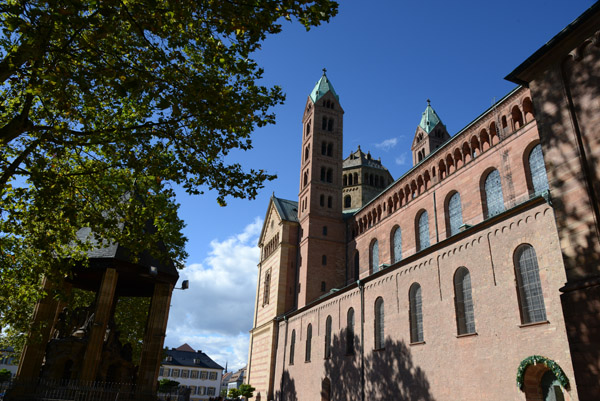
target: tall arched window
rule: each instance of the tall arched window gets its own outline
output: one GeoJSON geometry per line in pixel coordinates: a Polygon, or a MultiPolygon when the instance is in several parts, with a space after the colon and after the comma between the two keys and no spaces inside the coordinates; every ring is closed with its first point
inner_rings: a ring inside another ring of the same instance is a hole
{"type": "Polygon", "coordinates": [[[459,228],[463,225],[461,201],[459,193],[455,192],[449,200],[448,205],[449,227],[450,235],[454,235],[459,232],[459,228]]]}
{"type": "Polygon", "coordinates": [[[424,338],[423,333],[423,325],[422,304],[421,287],[418,283],[414,283],[410,288],[409,293],[409,299],[411,339],[412,343],[422,342],[424,338]]]}
{"type": "Polygon", "coordinates": [[[379,297],[375,303],[375,316],[374,327],[375,349],[380,349],[384,347],[384,303],[383,298],[379,297]]]}
{"type": "Polygon", "coordinates": [[[359,279],[359,253],[357,250],[354,257],[354,279],[357,280],[359,279]]]}
{"type": "Polygon", "coordinates": [[[429,232],[428,217],[428,213],[424,210],[420,215],[418,219],[418,238],[417,249],[422,250],[430,246],[429,232]]]}
{"type": "Polygon", "coordinates": [[[549,190],[547,175],[543,158],[542,150],[540,144],[537,144],[532,150],[529,156],[529,169],[533,186],[534,194],[537,195],[549,190]]]}
{"type": "Polygon", "coordinates": [[[332,180],[333,175],[333,172],[331,168],[330,168],[328,169],[327,170],[327,182],[332,183],[333,179],[332,180]]]}
{"type": "Polygon", "coordinates": [[[488,175],[485,181],[484,187],[485,189],[485,203],[487,211],[486,218],[492,217],[504,211],[504,202],[500,175],[498,170],[492,170],[488,175]]]}
{"type": "Polygon", "coordinates": [[[459,267],[455,273],[454,279],[455,301],[457,328],[458,335],[475,333],[474,309],[473,305],[470,274],[468,269],[464,267],[459,267]]]}
{"type": "Polygon", "coordinates": [[[402,250],[401,231],[400,227],[398,227],[393,231],[392,238],[392,263],[396,263],[400,261],[402,258],[402,250]]]}
{"type": "Polygon", "coordinates": [[[311,358],[311,351],[312,331],[312,326],[310,323],[307,328],[306,339],[305,356],[305,360],[306,362],[310,362],[311,358]]]}
{"type": "Polygon", "coordinates": [[[293,365],[294,363],[295,344],[296,336],[295,330],[292,330],[290,345],[290,350],[289,365],[293,365]]]}
{"type": "Polygon", "coordinates": [[[307,137],[310,133],[311,129],[311,121],[309,121],[306,127],[306,135],[307,137]]]}
{"type": "Polygon", "coordinates": [[[331,316],[328,316],[326,320],[325,344],[324,356],[326,359],[330,358],[331,354],[331,344],[332,324],[332,320],[331,316]]]}
{"type": "Polygon", "coordinates": [[[270,298],[270,291],[271,275],[271,271],[270,269],[266,272],[264,280],[263,297],[263,306],[269,304],[270,298]]]}
{"type": "Polygon", "coordinates": [[[329,143],[327,146],[327,156],[332,156],[333,154],[333,143],[329,143]]]}
{"type": "Polygon", "coordinates": [[[326,130],[327,128],[327,119],[324,115],[322,118],[322,130],[326,130]]]}
{"type": "Polygon", "coordinates": [[[519,246],[515,252],[514,261],[517,281],[522,323],[525,324],[543,321],[547,321],[545,307],[540,278],[536,254],[534,249],[531,245],[525,244],[519,246]]]}
{"type": "Polygon", "coordinates": [[[325,167],[321,167],[320,174],[320,180],[323,182],[325,182],[326,178],[326,169],[325,167]]]}
{"type": "Polygon", "coordinates": [[[373,273],[376,273],[379,269],[379,257],[378,244],[377,240],[374,240],[371,246],[371,269],[373,273]]]}
{"type": "Polygon", "coordinates": [[[353,308],[349,308],[347,314],[347,318],[346,341],[346,354],[354,354],[354,312],[353,308]]]}

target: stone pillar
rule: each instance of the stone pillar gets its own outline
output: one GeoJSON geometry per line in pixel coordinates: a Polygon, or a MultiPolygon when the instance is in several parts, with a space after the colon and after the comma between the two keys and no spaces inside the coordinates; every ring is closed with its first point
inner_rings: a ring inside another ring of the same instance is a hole
{"type": "Polygon", "coordinates": [[[113,311],[114,298],[118,277],[117,271],[113,268],[108,268],[104,273],[101,285],[96,298],[96,306],[92,325],[90,329],[90,333],[84,359],[82,371],[80,377],[80,381],[96,381],[97,369],[100,364],[103,346],[107,325],[113,311]]]}
{"type": "Polygon", "coordinates": [[[168,283],[155,282],[154,289],[146,329],[138,373],[137,382],[137,395],[136,399],[147,401],[155,398],[158,373],[162,357],[162,352],[169,311],[173,286],[168,283]]]}
{"type": "Polygon", "coordinates": [[[17,373],[18,380],[24,382],[33,381],[39,377],[40,371],[45,353],[46,346],[50,338],[57,310],[58,303],[52,294],[53,286],[46,277],[43,280],[43,289],[46,294],[35,306],[33,317],[33,328],[41,328],[40,332],[31,332],[28,337],[27,342],[22,352],[21,359],[17,373]]]}

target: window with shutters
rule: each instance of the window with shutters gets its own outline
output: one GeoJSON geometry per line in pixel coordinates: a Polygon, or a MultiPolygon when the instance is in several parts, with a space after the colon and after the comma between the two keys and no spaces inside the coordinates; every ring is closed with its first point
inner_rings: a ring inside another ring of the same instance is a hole
{"type": "Polygon", "coordinates": [[[457,326],[457,331],[459,335],[467,334],[471,334],[476,332],[475,328],[474,311],[472,295],[471,282],[469,270],[464,267],[459,267],[456,272],[454,278],[455,303],[457,326]]]}
{"type": "Polygon", "coordinates": [[[353,308],[349,308],[347,313],[346,340],[346,354],[354,354],[354,342],[355,338],[354,331],[354,312],[353,308]]]}
{"type": "Polygon", "coordinates": [[[377,240],[372,241],[371,250],[371,270],[374,274],[375,273],[379,270],[379,257],[378,244],[377,240]]]}
{"type": "Polygon", "coordinates": [[[448,206],[447,210],[450,236],[454,235],[458,233],[460,228],[463,224],[462,212],[461,201],[459,193],[455,192],[450,198],[448,202],[448,206]]]}
{"type": "Polygon", "coordinates": [[[397,227],[393,230],[392,235],[392,263],[396,263],[400,261],[402,258],[402,248],[401,231],[400,227],[397,227]]]}
{"type": "Polygon", "coordinates": [[[325,342],[324,358],[329,359],[331,356],[331,344],[332,324],[332,320],[331,316],[328,316],[326,320],[325,342]]]}
{"type": "Polygon", "coordinates": [[[523,244],[518,247],[515,253],[514,259],[518,290],[522,323],[526,324],[538,322],[542,322],[547,320],[543,295],[536,254],[534,249],[531,245],[523,244]]]}
{"type": "Polygon", "coordinates": [[[484,184],[486,213],[486,218],[489,218],[504,212],[504,202],[500,175],[498,170],[493,170],[487,176],[484,184]]]}
{"type": "Polygon", "coordinates": [[[430,246],[429,231],[429,227],[428,216],[427,211],[423,211],[419,216],[417,225],[418,229],[418,239],[417,248],[419,251],[424,249],[430,246]]]}
{"type": "Polygon", "coordinates": [[[409,292],[410,318],[411,342],[413,343],[424,342],[423,327],[422,300],[421,291],[421,287],[418,283],[414,283],[410,288],[409,292]]]}
{"type": "Polygon", "coordinates": [[[383,298],[379,297],[375,302],[375,316],[374,327],[375,349],[382,349],[384,346],[384,303],[383,298]]]}
{"type": "Polygon", "coordinates": [[[311,351],[312,331],[312,326],[310,323],[307,328],[306,340],[305,355],[305,362],[310,362],[311,358],[311,351]]]}
{"type": "Polygon", "coordinates": [[[532,150],[529,156],[529,170],[533,187],[534,195],[538,195],[545,192],[549,190],[548,180],[542,153],[541,145],[537,144],[532,150]]]}

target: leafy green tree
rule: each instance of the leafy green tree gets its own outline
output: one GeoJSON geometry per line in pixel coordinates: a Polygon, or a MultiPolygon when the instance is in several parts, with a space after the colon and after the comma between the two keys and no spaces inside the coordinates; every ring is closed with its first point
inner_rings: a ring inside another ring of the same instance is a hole
{"type": "Polygon", "coordinates": [[[239,387],[239,391],[241,396],[246,398],[247,399],[251,398],[253,397],[253,393],[255,390],[255,388],[248,384],[241,384],[239,387]]]}
{"type": "Polygon", "coordinates": [[[264,182],[275,177],[261,170],[246,170],[226,157],[232,150],[250,150],[253,129],[275,122],[270,108],[285,99],[279,87],[266,88],[257,83],[264,72],[252,58],[267,35],[279,33],[286,18],[303,24],[307,29],[325,22],[337,13],[337,3],[331,0],[257,0],[253,2],[178,0],[70,0],[0,1],[0,326],[26,330],[33,304],[43,295],[39,289],[42,275],[58,284],[77,263],[85,263],[86,252],[97,243],[119,242],[135,255],[148,248],[156,258],[173,260],[181,268],[186,255],[182,221],[178,218],[173,185],[181,186],[190,194],[199,194],[208,189],[215,191],[218,203],[225,206],[227,197],[254,198],[264,182]],[[91,238],[77,239],[76,232],[81,226],[94,228],[91,238]]]}
{"type": "Polygon", "coordinates": [[[181,384],[177,381],[172,380],[165,378],[158,381],[158,391],[161,392],[170,392],[174,389],[176,388],[181,384]]]}
{"type": "Polygon", "coordinates": [[[11,380],[12,376],[11,372],[8,369],[4,368],[2,369],[0,369],[0,382],[4,382],[9,381],[11,380]]]}
{"type": "Polygon", "coordinates": [[[230,388],[228,392],[228,397],[233,398],[237,398],[241,396],[241,394],[239,390],[235,388],[230,388]]]}

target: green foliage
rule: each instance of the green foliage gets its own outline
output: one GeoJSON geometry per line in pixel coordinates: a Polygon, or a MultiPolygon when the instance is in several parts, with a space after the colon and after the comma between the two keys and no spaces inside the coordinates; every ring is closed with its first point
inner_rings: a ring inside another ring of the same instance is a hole
{"type": "Polygon", "coordinates": [[[532,356],[525,358],[520,364],[517,371],[517,378],[516,376],[517,386],[523,391],[524,383],[524,378],[525,372],[529,366],[534,365],[540,363],[544,365],[552,371],[554,375],[558,380],[563,388],[567,389],[569,386],[569,380],[568,378],[560,366],[554,361],[545,357],[537,355],[532,355],[532,356]]]}
{"type": "Polygon", "coordinates": [[[0,370],[0,382],[3,382],[10,381],[12,376],[11,372],[7,369],[5,368],[1,369],[0,370]]]}
{"type": "MultiPolygon", "coordinates": [[[[258,0],[254,2],[176,0],[81,0],[69,2],[45,0],[34,2],[0,2],[0,326],[26,330],[33,304],[43,295],[40,289],[42,275],[58,284],[76,264],[85,263],[86,252],[98,243],[118,242],[137,256],[142,250],[150,250],[155,258],[173,260],[181,268],[186,255],[173,185],[180,185],[190,194],[199,194],[208,189],[215,191],[219,204],[224,205],[227,197],[254,198],[265,181],[275,178],[262,170],[244,171],[243,167],[226,159],[231,150],[249,150],[252,146],[250,136],[254,128],[274,123],[276,117],[268,110],[285,99],[279,87],[268,88],[257,84],[264,72],[252,58],[266,36],[281,31],[283,19],[296,20],[308,29],[328,20],[337,13],[337,3],[330,0],[258,0]],[[78,241],[75,232],[81,227],[93,227],[93,236],[78,241]],[[148,221],[157,229],[147,230],[148,221]]],[[[52,296],[61,297],[59,289],[52,296]]]]}
{"type": "Polygon", "coordinates": [[[248,399],[253,397],[253,393],[255,390],[255,388],[248,384],[241,384],[239,387],[239,391],[240,395],[247,398],[248,399]]]}
{"type": "Polygon", "coordinates": [[[239,390],[235,388],[230,388],[228,392],[228,397],[231,398],[237,398],[241,396],[241,394],[239,390]]]}
{"type": "Polygon", "coordinates": [[[180,384],[179,382],[165,378],[158,381],[158,391],[161,392],[169,392],[178,387],[180,384]]]}

